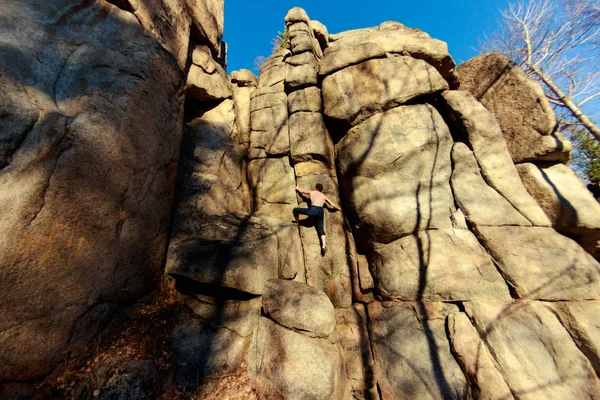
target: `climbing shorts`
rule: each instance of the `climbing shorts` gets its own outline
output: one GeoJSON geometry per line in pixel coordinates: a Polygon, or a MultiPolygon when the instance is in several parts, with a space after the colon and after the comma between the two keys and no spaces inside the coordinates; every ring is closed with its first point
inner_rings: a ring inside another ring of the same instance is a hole
{"type": "Polygon", "coordinates": [[[296,217],[300,214],[306,215],[313,218],[315,221],[315,227],[319,236],[325,236],[324,223],[324,208],[319,206],[311,206],[307,208],[294,208],[293,211],[294,216],[296,217]]]}

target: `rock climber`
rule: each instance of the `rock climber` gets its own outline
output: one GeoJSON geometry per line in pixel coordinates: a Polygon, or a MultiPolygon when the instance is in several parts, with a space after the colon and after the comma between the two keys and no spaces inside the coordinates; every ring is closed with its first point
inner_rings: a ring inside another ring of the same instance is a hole
{"type": "Polygon", "coordinates": [[[321,242],[321,255],[324,256],[326,251],[326,236],[324,228],[324,206],[326,202],[337,211],[341,211],[340,207],[336,205],[327,198],[327,196],[322,193],[323,186],[320,182],[315,185],[315,190],[305,191],[296,186],[296,189],[301,195],[310,196],[310,206],[307,208],[294,208],[293,213],[295,217],[295,223],[299,224],[299,215],[302,214],[311,217],[316,221],[315,226],[316,229],[321,242]]]}

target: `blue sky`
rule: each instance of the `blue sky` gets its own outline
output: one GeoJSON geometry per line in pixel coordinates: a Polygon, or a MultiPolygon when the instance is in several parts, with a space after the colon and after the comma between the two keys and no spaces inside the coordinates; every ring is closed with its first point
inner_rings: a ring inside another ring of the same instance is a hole
{"type": "Polygon", "coordinates": [[[255,1],[241,0],[225,0],[225,16],[224,39],[228,44],[228,72],[242,68],[253,69],[256,56],[269,56],[272,48],[271,41],[284,27],[284,18],[288,10],[295,6],[304,8],[311,19],[319,20],[326,25],[330,33],[337,33],[346,30],[374,26],[384,21],[392,20],[400,22],[409,27],[422,29],[433,37],[447,42],[450,53],[458,65],[476,55],[475,48],[485,32],[492,30],[501,20],[500,10],[506,8],[509,0],[434,0],[422,1],[382,0],[378,1],[332,0],[314,0],[280,1],[266,0],[255,1]]]}

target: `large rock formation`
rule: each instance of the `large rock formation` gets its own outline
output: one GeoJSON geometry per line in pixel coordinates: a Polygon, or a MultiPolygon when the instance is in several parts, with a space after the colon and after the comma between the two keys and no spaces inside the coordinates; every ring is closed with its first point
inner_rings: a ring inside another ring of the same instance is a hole
{"type": "Polygon", "coordinates": [[[87,343],[121,306],[136,301],[154,288],[163,268],[183,118],[183,72],[178,63],[179,52],[162,45],[161,38],[150,35],[132,14],[106,2],[55,1],[51,2],[7,1],[1,6],[0,41],[0,86],[8,101],[0,102],[2,152],[0,166],[0,249],[0,380],[29,380],[46,374],[66,353],[87,343]]]}
{"type": "MultiPolygon", "coordinates": [[[[0,199],[7,211],[0,216],[0,382],[14,393],[21,381],[43,377],[67,351],[83,346],[117,310],[150,292],[163,269],[174,280],[179,299],[170,343],[175,359],[167,384],[185,388],[245,371],[262,397],[293,399],[533,399],[600,398],[600,333],[594,323],[600,314],[600,265],[593,257],[600,229],[598,206],[564,164],[570,148],[554,131],[556,122],[539,89],[513,62],[499,55],[482,56],[456,69],[445,44],[420,31],[389,21],[377,27],[333,34],[299,8],[292,8],[285,18],[290,40],[264,62],[258,78],[246,69],[225,74],[221,1],[171,0],[157,3],[128,0],[82,2],[78,7],[61,0],[51,5],[8,2],[0,13],[27,34],[16,35],[8,22],[0,22],[1,55],[0,76],[3,97],[0,124],[0,199]],[[292,225],[293,208],[309,204],[294,188],[313,189],[317,183],[342,212],[325,212],[328,249],[324,255],[311,217],[292,225]]],[[[100,396],[139,396],[158,395],[154,362],[128,362],[102,374],[100,396]],[[114,380],[126,386],[120,393],[114,380]]]]}

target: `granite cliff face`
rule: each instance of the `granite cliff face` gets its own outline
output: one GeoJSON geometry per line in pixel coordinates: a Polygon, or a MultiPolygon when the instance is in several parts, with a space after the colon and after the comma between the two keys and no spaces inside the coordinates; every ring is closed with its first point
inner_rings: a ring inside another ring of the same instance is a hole
{"type": "MultiPolygon", "coordinates": [[[[272,54],[261,67],[259,78],[245,69],[226,75],[222,2],[206,0],[62,2],[9,1],[0,12],[0,88],[0,197],[4,212],[0,216],[0,384],[35,381],[51,371],[61,358],[89,342],[109,321],[152,291],[163,273],[173,279],[180,299],[171,344],[176,357],[170,384],[193,388],[199,378],[228,375],[243,367],[264,398],[307,399],[533,399],[600,398],[600,332],[595,325],[600,314],[599,205],[566,165],[571,144],[555,132],[556,120],[539,87],[502,54],[484,54],[456,68],[444,42],[396,22],[332,35],[301,8],[292,8],[284,19],[290,33],[289,47],[272,54]],[[323,257],[312,219],[293,225],[292,208],[307,204],[294,187],[313,188],[318,182],[343,212],[325,211],[328,251],[323,257]]],[[[158,379],[152,362],[147,360],[150,379],[158,379]]]]}

